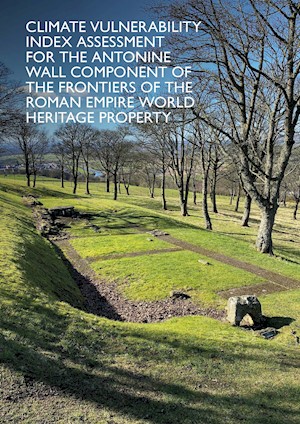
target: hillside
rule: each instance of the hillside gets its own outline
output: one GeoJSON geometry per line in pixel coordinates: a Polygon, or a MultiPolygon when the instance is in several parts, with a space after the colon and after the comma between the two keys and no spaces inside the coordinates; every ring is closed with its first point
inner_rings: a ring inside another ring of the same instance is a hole
{"type": "Polygon", "coordinates": [[[231,423],[298,423],[300,411],[299,373],[300,363],[298,337],[300,333],[300,289],[295,286],[277,291],[273,288],[260,296],[264,313],[279,334],[271,340],[265,340],[256,332],[230,326],[222,317],[227,300],[220,292],[245,287],[250,291],[259,285],[268,283],[267,274],[259,275],[253,271],[260,268],[280,276],[283,281],[300,281],[299,231],[291,219],[289,209],[280,211],[275,232],[276,256],[272,258],[257,254],[252,246],[257,222],[257,210],[249,229],[239,228],[239,215],[230,210],[225,199],[220,199],[222,212],[215,219],[215,233],[202,230],[198,207],[191,208],[191,217],[179,218],[174,192],[169,192],[170,211],[163,213],[159,210],[159,200],[146,198],[144,189],[134,187],[132,196],[121,195],[117,203],[96,184],[92,186],[92,197],[85,196],[82,191],[73,197],[70,186],[63,192],[56,180],[44,179],[33,192],[46,207],[73,205],[82,217],[65,223],[66,239],[53,244],[41,236],[35,228],[31,208],[25,205],[22,196],[31,192],[20,178],[0,177],[1,238],[0,327],[0,358],[1,362],[0,399],[0,421],[16,423],[60,423],[123,424],[150,423],[154,424],[231,423]],[[74,274],[65,265],[75,260],[69,252],[76,252],[77,263],[72,266],[81,282],[86,273],[96,279],[99,286],[113,284],[122,299],[132,302],[162,302],[169,298],[171,290],[182,290],[190,294],[192,302],[202,311],[202,315],[164,318],[155,322],[130,322],[106,318],[90,312],[83,297],[74,281],[74,274]],[[156,228],[173,238],[157,238],[147,232],[156,228]],[[216,311],[215,317],[205,316],[207,310],[216,311]],[[238,260],[253,268],[241,269],[238,260]],[[221,255],[216,258],[205,256],[213,253],[221,255]],[[182,247],[174,245],[174,240],[180,241],[182,247]],[[81,261],[89,266],[80,268],[81,261]],[[226,264],[225,256],[233,261],[226,264]]]}

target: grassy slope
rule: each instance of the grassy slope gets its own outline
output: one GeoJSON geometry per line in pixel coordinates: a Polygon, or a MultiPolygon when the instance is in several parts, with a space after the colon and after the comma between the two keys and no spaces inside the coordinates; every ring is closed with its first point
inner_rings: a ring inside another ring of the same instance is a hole
{"type": "MultiPolygon", "coordinates": [[[[291,203],[287,208],[280,208],[278,212],[273,236],[275,248],[275,257],[271,258],[264,255],[258,255],[254,247],[254,243],[259,222],[260,213],[254,204],[252,209],[250,227],[246,228],[240,226],[241,211],[237,213],[233,212],[234,206],[228,205],[228,198],[219,198],[220,214],[212,214],[214,232],[210,232],[201,228],[203,222],[200,201],[198,206],[190,205],[190,217],[181,217],[179,213],[177,194],[173,189],[168,192],[169,210],[162,213],[159,197],[155,199],[147,199],[147,192],[144,188],[132,187],[132,196],[121,195],[117,204],[111,200],[111,195],[99,190],[99,185],[93,184],[91,190],[93,194],[90,198],[84,195],[84,184],[80,184],[79,194],[76,198],[72,197],[70,182],[65,190],[61,191],[58,181],[50,185],[47,181],[40,183],[37,192],[42,195],[45,205],[49,207],[59,205],[73,204],[81,211],[101,212],[92,223],[104,227],[101,235],[136,232],[135,228],[128,228],[128,224],[138,224],[147,229],[160,228],[166,230],[172,235],[200,246],[226,254],[256,265],[300,280],[299,254],[300,232],[300,222],[292,219],[292,207],[291,203]],[[46,190],[54,188],[49,198],[46,190]],[[62,193],[62,198],[58,198],[58,193],[62,193]]],[[[80,224],[72,230],[74,235],[80,236],[95,235],[92,229],[80,228],[80,224]]]]}
{"type": "MultiPolygon", "coordinates": [[[[120,424],[135,423],[169,424],[212,423],[299,423],[299,364],[299,350],[290,334],[291,328],[300,332],[300,291],[275,294],[264,298],[264,308],[268,315],[281,317],[282,323],[288,322],[288,316],[296,320],[288,327],[283,327],[279,336],[271,341],[265,341],[252,334],[204,317],[190,317],[149,325],[118,323],[87,314],[80,309],[81,297],[49,243],[38,236],[32,225],[30,211],[22,205],[19,193],[11,194],[13,188],[17,193],[20,189],[15,183],[9,192],[0,191],[1,213],[1,280],[0,289],[1,315],[0,357],[2,364],[0,370],[0,417],[3,422],[26,423],[116,423],[120,424]]],[[[55,200],[48,199],[49,204],[78,203],[83,209],[96,207],[98,200],[74,199],[67,194],[62,200],[51,183],[52,194],[46,188],[39,191],[44,195],[56,195],[55,200]]],[[[144,219],[152,227],[155,220],[151,211],[144,219]]],[[[111,201],[103,200],[102,207],[110,207],[111,201]]]]}

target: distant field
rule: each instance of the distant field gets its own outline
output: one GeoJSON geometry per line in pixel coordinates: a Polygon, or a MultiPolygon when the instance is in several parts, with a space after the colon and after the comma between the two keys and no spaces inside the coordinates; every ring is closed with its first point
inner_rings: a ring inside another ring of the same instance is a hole
{"type": "MultiPolygon", "coordinates": [[[[2,155],[0,158],[0,166],[12,165],[21,164],[23,163],[23,156],[20,154],[11,154],[9,155],[2,155]]],[[[54,154],[46,154],[44,157],[45,162],[55,162],[58,160],[57,159],[54,154]]]]}
{"type": "Polygon", "coordinates": [[[246,286],[249,291],[265,281],[263,277],[171,243],[173,240],[216,252],[295,280],[300,281],[300,239],[299,222],[292,219],[292,205],[280,207],[274,232],[275,257],[258,254],[253,246],[260,217],[257,208],[253,209],[249,228],[240,227],[241,210],[235,213],[227,197],[218,197],[219,214],[212,214],[213,232],[204,230],[201,206],[190,205],[190,217],[180,217],[176,190],[167,191],[168,211],[162,212],[158,191],[156,199],[150,199],[145,188],[132,186],[130,197],[122,193],[115,202],[101,184],[91,184],[91,196],[84,195],[84,185],[79,183],[79,193],[74,197],[70,183],[62,190],[57,179],[39,179],[36,190],[26,188],[23,177],[0,177],[1,238],[0,333],[0,422],[44,423],[139,424],[185,424],[262,423],[267,424],[298,423],[300,414],[299,370],[300,358],[296,336],[300,334],[300,289],[275,292],[260,296],[264,313],[278,329],[279,333],[273,340],[265,340],[253,332],[233,327],[223,321],[202,316],[174,318],[158,323],[142,324],[115,321],[85,312],[83,298],[60,257],[50,242],[40,236],[33,225],[31,210],[23,204],[21,195],[28,193],[38,195],[45,207],[73,206],[84,214],[81,218],[67,221],[65,230],[69,237],[67,241],[99,277],[103,284],[116,283],[119,291],[127,299],[137,301],[169,298],[171,290],[181,290],[189,294],[195,304],[223,311],[227,301],[217,294],[221,290],[246,286]],[[157,228],[174,238],[159,238],[148,232],[157,228]]]}

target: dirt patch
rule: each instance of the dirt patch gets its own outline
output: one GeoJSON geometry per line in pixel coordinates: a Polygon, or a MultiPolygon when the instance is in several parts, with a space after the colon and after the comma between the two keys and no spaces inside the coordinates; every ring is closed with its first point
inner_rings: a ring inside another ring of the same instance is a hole
{"type": "Polygon", "coordinates": [[[117,284],[104,281],[99,279],[86,260],[82,259],[76,251],[71,245],[68,240],[55,240],[53,242],[60,251],[62,257],[69,269],[73,277],[80,289],[85,301],[85,307],[88,312],[114,320],[144,323],[157,322],[173,317],[192,315],[202,315],[218,319],[225,319],[225,313],[211,308],[202,308],[196,305],[189,299],[176,298],[172,297],[164,300],[148,302],[142,301],[131,301],[125,298],[118,290],[117,284]]]}

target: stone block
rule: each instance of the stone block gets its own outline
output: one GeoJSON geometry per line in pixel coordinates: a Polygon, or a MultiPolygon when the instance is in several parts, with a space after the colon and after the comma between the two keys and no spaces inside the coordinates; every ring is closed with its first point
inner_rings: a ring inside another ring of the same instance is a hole
{"type": "Polygon", "coordinates": [[[246,295],[242,296],[236,296],[228,298],[227,311],[227,320],[233,325],[239,326],[244,317],[248,314],[252,319],[254,324],[260,324],[263,319],[261,305],[257,297],[252,295],[246,295]]]}

